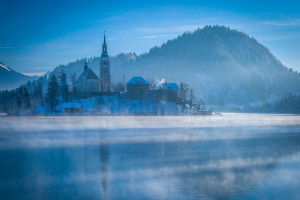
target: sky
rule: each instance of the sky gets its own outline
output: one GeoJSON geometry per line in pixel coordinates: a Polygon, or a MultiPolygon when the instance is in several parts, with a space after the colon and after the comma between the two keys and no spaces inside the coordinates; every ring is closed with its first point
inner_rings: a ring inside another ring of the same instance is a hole
{"type": "Polygon", "coordinates": [[[40,74],[51,70],[58,65],[68,63],[85,57],[100,56],[104,30],[106,32],[109,55],[116,55],[120,53],[135,52],[139,54],[149,51],[151,47],[162,44],[168,40],[173,39],[187,31],[193,31],[206,25],[223,25],[246,33],[268,48],[284,65],[300,72],[300,1],[288,1],[238,0],[224,1],[220,0],[210,1],[197,0],[193,1],[165,0],[121,1],[105,0],[89,1],[67,0],[63,1],[53,0],[0,0],[1,17],[0,22],[0,61],[9,67],[19,72],[31,75],[40,74]]]}

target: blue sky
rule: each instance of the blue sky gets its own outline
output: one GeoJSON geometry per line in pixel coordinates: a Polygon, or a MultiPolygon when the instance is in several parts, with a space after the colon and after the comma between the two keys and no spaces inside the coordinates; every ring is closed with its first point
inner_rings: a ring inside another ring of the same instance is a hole
{"type": "Polygon", "coordinates": [[[300,72],[300,18],[300,1],[265,1],[261,0],[243,1],[185,1],[169,0],[135,1],[84,1],[70,0],[66,1],[46,0],[35,1],[31,0],[24,1],[6,0],[0,0],[1,15],[0,22],[1,27],[0,36],[0,60],[10,67],[22,73],[36,73],[49,71],[59,64],[66,64],[79,58],[101,55],[101,46],[103,38],[103,31],[106,30],[110,55],[115,55],[124,52],[135,52],[139,54],[148,51],[153,45],[159,45],[168,40],[175,38],[186,31],[191,31],[209,24],[225,25],[237,30],[242,31],[255,38],[269,49],[284,64],[300,72]]]}

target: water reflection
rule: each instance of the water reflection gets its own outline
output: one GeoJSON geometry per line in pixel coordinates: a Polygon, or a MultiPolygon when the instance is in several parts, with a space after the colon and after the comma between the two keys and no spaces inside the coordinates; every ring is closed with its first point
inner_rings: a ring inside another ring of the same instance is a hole
{"type": "MultiPolygon", "coordinates": [[[[267,177],[277,163],[290,156],[299,152],[299,136],[288,138],[283,137],[275,138],[269,138],[249,139],[226,141],[222,140],[189,142],[161,143],[148,144],[120,145],[118,148],[128,153],[119,158],[120,163],[114,163],[112,168],[119,169],[121,167],[122,171],[114,170],[113,175],[112,184],[118,187],[126,187],[126,191],[125,195],[133,195],[138,198],[163,199],[182,199],[180,198],[197,199],[201,198],[208,199],[236,198],[249,189],[258,187],[267,177]],[[125,185],[118,184],[128,178],[125,185]],[[121,161],[126,159],[126,163],[121,161]]],[[[114,155],[120,155],[118,150],[114,155]]]]}
{"type": "Polygon", "coordinates": [[[273,199],[274,188],[276,188],[277,199],[296,199],[300,196],[300,192],[296,188],[300,188],[300,156],[300,136],[299,127],[275,127],[268,129],[261,127],[226,129],[222,128],[199,128],[169,129],[165,128],[155,129],[151,128],[137,129],[113,129],[70,131],[65,130],[53,131],[25,132],[27,131],[2,132],[1,136],[6,142],[0,148],[0,199],[164,199],[273,199]],[[292,178],[288,179],[287,174],[292,178]],[[284,183],[285,187],[280,183],[284,183]]]}
{"type": "MultiPolygon", "coordinates": [[[[102,195],[102,199],[107,199],[106,192],[107,194],[107,185],[109,169],[109,146],[105,144],[100,143],[100,156],[101,174],[101,181],[102,189],[101,187],[102,195]]],[[[100,139],[104,140],[105,138],[105,133],[101,133],[101,135],[100,139]]]]}

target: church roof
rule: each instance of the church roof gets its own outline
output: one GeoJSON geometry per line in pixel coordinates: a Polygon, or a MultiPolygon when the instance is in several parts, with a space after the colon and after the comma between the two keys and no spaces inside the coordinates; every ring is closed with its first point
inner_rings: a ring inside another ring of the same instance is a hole
{"type": "Polygon", "coordinates": [[[175,83],[163,83],[162,85],[162,89],[167,90],[178,90],[179,88],[179,86],[175,83]]]}
{"type": "Polygon", "coordinates": [[[84,70],[79,77],[78,80],[85,79],[98,79],[97,75],[94,73],[92,69],[88,68],[84,70]]]}
{"type": "Polygon", "coordinates": [[[149,82],[147,81],[142,77],[134,77],[130,79],[126,84],[127,85],[133,85],[140,84],[149,85],[149,82]]]}

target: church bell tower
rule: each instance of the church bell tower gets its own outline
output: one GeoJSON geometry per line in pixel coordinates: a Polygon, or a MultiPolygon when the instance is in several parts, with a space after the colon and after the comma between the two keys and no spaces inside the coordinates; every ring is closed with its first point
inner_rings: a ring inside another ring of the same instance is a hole
{"type": "Polygon", "coordinates": [[[110,90],[110,60],[107,52],[107,48],[105,32],[104,33],[104,39],[102,47],[102,53],[100,59],[100,75],[99,90],[102,92],[109,92],[110,90]]]}

